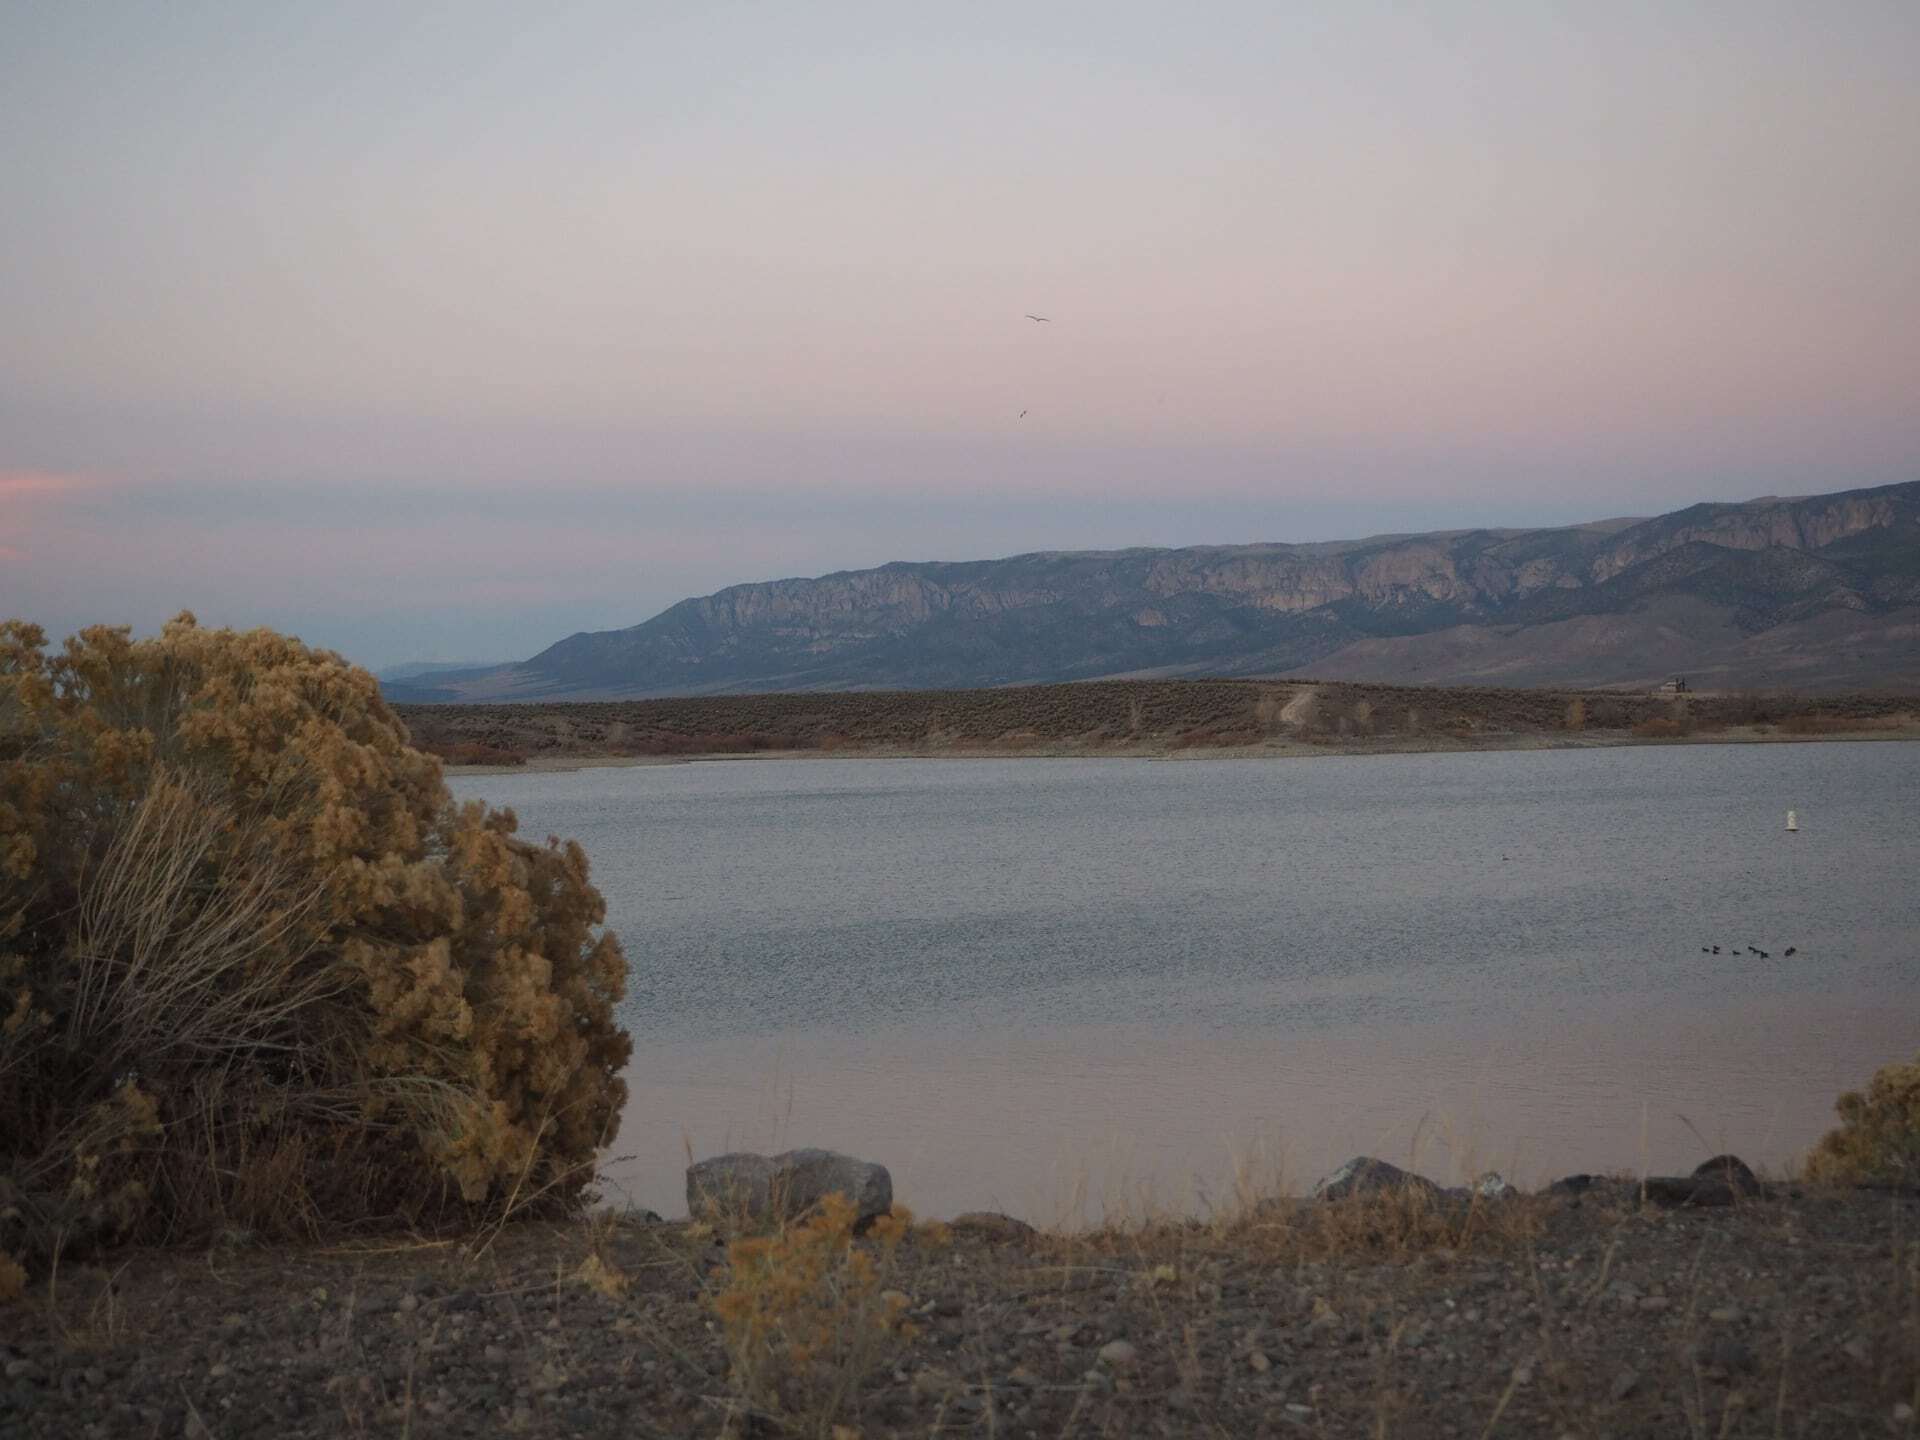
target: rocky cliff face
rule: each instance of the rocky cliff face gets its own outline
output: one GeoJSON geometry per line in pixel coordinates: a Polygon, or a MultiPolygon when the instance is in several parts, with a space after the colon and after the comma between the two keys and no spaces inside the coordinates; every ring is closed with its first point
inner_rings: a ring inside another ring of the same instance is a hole
{"type": "MultiPolygon", "coordinates": [[[[1837,613],[1898,618],[1920,604],[1920,483],[1828,495],[1697,506],[1653,519],[1544,530],[1482,530],[1309,545],[1270,544],[1108,552],[1046,552],[987,562],[891,564],[872,570],[736,586],[681,603],[635,628],[575,635],[519,665],[431,678],[430,687],[392,687],[398,699],[590,698],[797,689],[964,687],[1128,674],[1275,674],[1368,665],[1421,668],[1411,638],[1451,634],[1449,654],[1487,651],[1460,636],[1516,634],[1596,616],[1630,616],[1661,607],[1698,618],[1699,643],[1711,651],[1723,633],[1752,636],[1837,613]]],[[[1624,634],[1619,625],[1558,630],[1569,650],[1553,659],[1554,683],[1580,680],[1582,634],[1624,634]]],[[[1896,640],[1852,673],[1844,665],[1820,670],[1857,685],[1883,680],[1896,640]]],[[[1655,675],[1690,653],[1665,625],[1655,675]]],[[[1606,662],[1587,667],[1627,684],[1616,640],[1606,662]]],[[[1374,679],[1440,678],[1413,673],[1369,674],[1374,679]]],[[[1517,662],[1521,681],[1540,660],[1517,662]]]]}

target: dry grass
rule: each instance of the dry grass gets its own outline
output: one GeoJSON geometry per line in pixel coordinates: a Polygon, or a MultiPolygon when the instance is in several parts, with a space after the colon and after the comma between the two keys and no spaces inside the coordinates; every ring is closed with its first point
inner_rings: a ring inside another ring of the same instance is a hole
{"type": "Polygon", "coordinates": [[[1282,1266],[1352,1262],[1403,1263],[1424,1255],[1510,1254],[1523,1249],[1539,1233],[1549,1206],[1540,1198],[1511,1193],[1497,1196],[1434,1194],[1410,1187],[1329,1202],[1275,1195],[1236,1202],[1206,1220],[1148,1216],[1083,1232],[1057,1232],[1044,1241],[1061,1256],[1124,1256],[1147,1267],[1201,1254],[1229,1254],[1259,1263],[1282,1266]]]}

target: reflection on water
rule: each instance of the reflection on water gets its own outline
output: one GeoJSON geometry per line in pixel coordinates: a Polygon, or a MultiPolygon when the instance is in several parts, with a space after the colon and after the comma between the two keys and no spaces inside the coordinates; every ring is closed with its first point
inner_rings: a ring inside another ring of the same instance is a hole
{"type": "Polygon", "coordinates": [[[464,778],[455,789],[516,807],[527,834],[570,833],[586,845],[633,966],[623,1018],[636,1037],[630,1105],[611,1171],[639,1204],[678,1213],[684,1153],[824,1143],[888,1163],[902,1197],[928,1214],[989,1205],[1050,1221],[1146,1203],[1191,1207],[1231,1185],[1235,1166],[1304,1184],[1351,1153],[1370,1151],[1444,1175],[1495,1167],[1529,1180],[1572,1169],[1681,1167],[1724,1147],[1762,1163],[1785,1164],[1827,1125],[1834,1093],[1920,1045],[1913,860],[1920,746],[1851,743],[1249,761],[768,761],[464,778]]]}

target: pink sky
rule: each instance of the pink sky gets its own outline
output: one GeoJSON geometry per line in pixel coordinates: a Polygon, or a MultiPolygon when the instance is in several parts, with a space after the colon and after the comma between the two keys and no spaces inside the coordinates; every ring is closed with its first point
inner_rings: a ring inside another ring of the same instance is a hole
{"type": "Polygon", "coordinates": [[[1447,525],[1544,523],[1920,477],[1920,86],[1920,9],[1904,3],[1694,5],[1166,6],[631,6],[606,0],[551,15],[509,5],[44,9],[12,21],[0,66],[0,184],[10,216],[0,330],[0,607],[60,629],[98,619],[149,626],[185,605],[218,622],[278,624],[367,660],[518,657],[575,629],[620,626],[725,583],[913,558],[966,558],[1038,548],[1311,539],[1447,525]]]}

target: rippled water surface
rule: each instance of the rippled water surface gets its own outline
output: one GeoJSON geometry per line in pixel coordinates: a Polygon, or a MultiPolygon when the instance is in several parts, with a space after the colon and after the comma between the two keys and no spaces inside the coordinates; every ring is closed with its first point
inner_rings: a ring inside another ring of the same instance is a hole
{"type": "Polygon", "coordinates": [[[989,1205],[1056,1222],[1126,1207],[1207,1204],[1241,1171],[1302,1184],[1353,1152],[1378,1153],[1444,1177],[1489,1166],[1533,1180],[1561,1170],[1687,1165],[1720,1147],[1777,1166],[1825,1128],[1834,1093],[1920,1045],[1920,745],[1851,742],[1263,760],[747,761],[458,778],[455,790],[516,808],[526,835],[569,834],[586,845],[632,967],[622,1018],[636,1039],[628,1117],[610,1169],[636,1202],[680,1214],[683,1153],[824,1144],[887,1162],[902,1198],[931,1214],[989,1205]]]}

